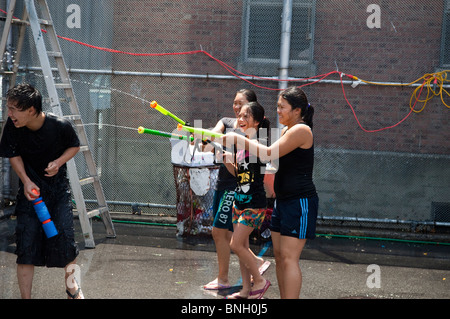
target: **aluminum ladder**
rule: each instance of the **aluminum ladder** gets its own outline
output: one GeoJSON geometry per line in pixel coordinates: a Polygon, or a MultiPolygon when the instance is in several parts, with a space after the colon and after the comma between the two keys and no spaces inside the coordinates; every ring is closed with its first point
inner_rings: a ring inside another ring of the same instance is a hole
{"type": "Polygon", "coordinates": [[[22,45],[26,26],[30,25],[36,49],[38,55],[50,101],[52,112],[69,120],[73,123],[81,143],[80,152],[84,155],[88,176],[80,179],[74,158],[67,162],[67,168],[72,192],[74,197],[86,248],[96,248],[92,228],[92,217],[99,216],[105,225],[107,238],[115,238],[116,235],[96,166],[89,145],[87,137],[73,90],[69,75],[52,21],[47,2],[43,0],[36,0],[43,18],[38,17],[34,0],[24,0],[25,6],[24,14],[21,20],[13,19],[13,13],[15,8],[16,0],[11,0],[0,44],[0,51],[2,58],[6,48],[6,42],[12,22],[21,24],[17,49],[16,60],[13,67],[11,81],[11,86],[14,85],[20,57],[20,52],[22,45]],[[82,186],[92,183],[97,199],[98,208],[87,212],[82,186]],[[65,98],[69,105],[71,114],[63,114],[60,102],[58,91],[63,91],[65,98]],[[57,67],[58,75],[54,76],[49,59],[54,57],[57,67]],[[46,41],[51,49],[46,49],[46,41]]]}

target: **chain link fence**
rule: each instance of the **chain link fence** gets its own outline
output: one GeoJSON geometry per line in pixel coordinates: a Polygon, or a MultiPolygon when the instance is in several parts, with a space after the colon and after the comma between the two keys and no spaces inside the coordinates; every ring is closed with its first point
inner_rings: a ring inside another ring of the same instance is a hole
{"type": "MultiPolygon", "coordinates": [[[[137,133],[138,126],[169,132],[176,130],[176,123],[149,106],[153,99],[183,120],[210,128],[223,116],[233,116],[232,103],[235,93],[241,88],[249,88],[255,91],[273,127],[277,126],[276,102],[279,89],[290,85],[302,86],[315,110],[314,127],[316,154],[314,178],[320,199],[320,223],[335,226],[366,226],[391,229],[436,231],[450,226],[450,179],[449,88],[445,70],[450,68],[450,0],[401,0],[383,1],[293,0],[287,19],[282,12],[291,1],[272,0],[180,1],[61,0],[48,2],[74,88],[83,120],[98,167],[106,197],[112,210],[131,212],[136,205],[145,214],[175,216],[177,198],[169,138],[137,133]],[[283,21],[289,21],[290,35],[288,79],[279,82],[283,21]]],[[[30,31],[27,31],[18,80],[32,83],[46,95],[46,90],[30,31]]],[[[3,58],[3,69],[9,69],[16,55],[18,32],[13,29],[8,46],[11,59],[3,58]]],[[[8,181],[8,165],[3,165],[3,199],[14,199],[14,189],[8,181]]],[[[3,96],[10,83],[4,75],[2,83],[3,96]]],[[[85,196],[88,201],[94,198],[94,192],[88,190],[85,196]]],[[[21,17],[21,0],[14,15],[21,17]]],[[[0,1],[1,9],[6,10],[7,1],[0,1]]]]}

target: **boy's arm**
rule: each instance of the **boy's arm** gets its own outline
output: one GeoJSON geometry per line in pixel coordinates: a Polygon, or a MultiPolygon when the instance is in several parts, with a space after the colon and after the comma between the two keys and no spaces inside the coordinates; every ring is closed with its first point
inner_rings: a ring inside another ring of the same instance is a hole
{"type": "Polygon", "coordinates": [[[81,147],[71,147],[65,150],[65,151],[60,157],[49,163],[45,171],[47,174],[44,175],[47,177],[51,177],[57,174],[59,170],[59,168],[75,156],[78,152],[80,148],[81,147]]]}
{"type": "Polygon", "coordinates": [[[29,200],[32,200],[36,198],[36,195],[31,190],[36,189],[39,193],[39,187],[30,179],[26,173],[23,161],[20,155],[15,157],[11,157],[10,159],[10,163],[13,169],[16,173],[22,182],[24,186],[24,193],[25,197],[29,200]]]}

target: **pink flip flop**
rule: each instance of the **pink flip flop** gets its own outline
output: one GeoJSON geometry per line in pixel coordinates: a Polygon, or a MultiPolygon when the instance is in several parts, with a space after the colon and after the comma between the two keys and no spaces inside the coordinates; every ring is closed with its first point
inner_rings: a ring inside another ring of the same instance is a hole
{"type": "Polygon", "coordinates": [[[225,299],[247,299],[247,297],[244,297],[240,295],[240,292],[235,292],[237,293],[234,293],[225,297],[225,299]]]}
{"type": "Polygon", "coordinates": [[[271,284],[269,280],[266,280],[265,286],[261,289],[260,290],[250,291],[248,299],[262,299],[265,293],[268,289],[271,284]]]}
{"type": "Polygon", "coordinates": [[[221,284],[216,281],[213,281],[207,284],[203,287],[206,290],[220,290],[227,289],[231,288],[231,285],[225,285],[221,284]]]}
{"type": "Polygon", "coordinates": [[[271,262],[270,264],[270,261],[266,261],[259,267],[259,271],[260,275],[263,275],[267,270],[270,266],[271,262]]]}

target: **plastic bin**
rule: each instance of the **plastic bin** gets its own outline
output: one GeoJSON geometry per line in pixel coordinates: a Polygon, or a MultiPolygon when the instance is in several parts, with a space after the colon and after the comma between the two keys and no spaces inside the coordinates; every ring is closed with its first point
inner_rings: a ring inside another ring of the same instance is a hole
{"type": "Polygon", "coordinates": [[[177,140],[171,139],[172,150],[171,155],[176,191],[177,223],[177,236],[211,235],[214,216],[212,209],[214,196],[214,188],[217,181],[219,166],[214,164],[213,152],[202,152],[193,145],[184,140],[177,140]]]}
{"type": "MultiPolygon", "coordinates": [[[[172,146],[172,159],[173,169],[176,191],[177,223],[177,236],[186,236],[211,235],[214,216],[213,208],[214,192],[215,185],[217,181],[219,166],[213,164],[213,154],[196,151],[194,146],[184,140],[171,140],[172,146]]],[[[266,214],[265,222],[262,227],[254,232],[259,238],[261,233],[266,232],[265,238],[270,237],[270,232],[267,228],[270,221],[273,205],[273,199],[275,196],[273,189],[274,170],[271,167],[266,173],[264,180],[266,195],[268,199],[268,208],[266,214]]]]}
{"type": "Polygon", "coordinates": [[[211,235],[212,227],[214,216],[213,211],[214,187],[217,181],[219,166],[197,167],[183,166],[174,164],[173,169],[176,189],[177,227],[177,236],[186,236],[211,235]]]}

